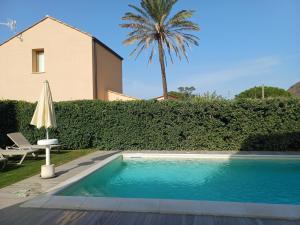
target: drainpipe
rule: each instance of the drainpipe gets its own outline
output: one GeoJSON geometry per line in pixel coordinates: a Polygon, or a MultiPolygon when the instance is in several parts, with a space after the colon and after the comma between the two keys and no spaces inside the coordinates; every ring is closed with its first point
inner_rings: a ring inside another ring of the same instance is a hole
{"type": "Polygon", "coordinates": [[[97,70],[97,60],[96,47],[94,38],[92,38],[92,63],[93,79],[93,99],[98,99],[98,91],[97,70]]]}

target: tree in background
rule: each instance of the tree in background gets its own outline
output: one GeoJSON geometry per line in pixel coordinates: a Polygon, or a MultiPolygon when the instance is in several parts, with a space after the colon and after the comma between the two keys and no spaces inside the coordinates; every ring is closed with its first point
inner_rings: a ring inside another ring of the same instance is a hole
{"type": "MultiPolygon", "coordinates": [[[[291,97],[291,94],[287,91],[283,89],[275,87],[266,86],[265,88],[264,86],[264,97],[266,98],[285,97],[291,97]]],[[[239,99],[242,98],[261,99],[262,99],[263,91],[263,87],[254,87],[244,91],[237,95],[235,97],[239,99]]]]}
{"type": "Polygon", "coordinates": [[[123,43],[126,45],[137,43],[136,48],[132,51],[130,55],[136,54],[136,59],[140,54],[141,52],[150,48],[151,50],[149,61],[151,63],[157,48],[159,55],[159,59],[161,70],[164,100],[168,98],[168,94],[166,72],[166,59],[168,55],[173,63],[173,54],[180,59],[184,57],[188,60],[186,52],[186,49],[194,45],[198,46],[198,37],[189,33],[192,31],[199,31],[199,25],[189,20],[195,12],[191,10],[181,10],[171,17],[171,11],[177,0],[141,0],[140,7],[133,5],[129,5],[135,12],[128,12],[121,18],[129,23],[121,24],[121,27],[133,29],[128,35],[128,38],[123,43]]]}
{"type": "Polygon", "coordinates": [[[192,87],[179,87],[177,92],[175,91],[173,91],[169,92],[169,95],[172,96],[177,97],[178,100],[200,100],[198,101],[205,100],[222,100],[226,99],[222,96],[217,94],[216,91],[210,92],[208,91],[202,94],[195,94],[194,92],[196,91],[195,87],[191,86],[192,87]]]}
{"type": "Polygon", "coordinates": [[[206,101],[204,102],[211,101],[222,101],[226,99],[222,96],[216,93],[216,91],[210,92],[208,91],[202,94],[194,95],[194,97],[190,99],[194,102],[199,102],[206,101]]]}
{"type": "Polygon", "coordinates": [[[167,93],[171,96],[177,97],[177,99],[181,100],[185,100],[191,98],[195,96],[193,93],[196,89],[194,88],[196,87],[190,86],[192,87],[180,87],[179,86],[178,91],[172,91],[167,93]]]}
{"type": "Polygon", "coordinates": [[[216,91],[210,92],[208,91],[206,92],[202,95],[196,96],[199,98],[200,98],[208,100],[224,100],[225,98],[221,95],[217,94],[217,92],[216,91]]]}
{"type": "Polygon", "coordinates": [[[180,87],[178,88],[179,92],[184,94],[188,96],[192,96],[192,93],[196,90],[195,87],[191,86],[192,87],[180,87]]]}

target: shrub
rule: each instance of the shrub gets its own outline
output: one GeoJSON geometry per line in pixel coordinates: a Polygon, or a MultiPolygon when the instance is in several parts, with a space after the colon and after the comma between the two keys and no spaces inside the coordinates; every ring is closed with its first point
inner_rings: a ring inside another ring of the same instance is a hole
{"type": "MultiPolygon", "coordinates": [[[[276,98],[281,97],[285,98],[293,96],[289,92],[283,89],[275,87],[270,87],[266,86],[265,88],[264,86],[264,94],[265,98],[276,98]]],[[[261,99],[262,97],[262,87],[253,87],[255,88],[251,88],[242,92],[238,95],[237,94],[236,98],[246,98],[257,99],[261,99]]]]}
{"type": "MultiPolygon", "coordinates": [[[[204,101],[161,101],[106,102],[95,100],[90,100],[66,102],[60,102],[55,104],[58,127],[50,130],[50,137],[57,137],[64,149],[92,148],[94,147],[105,150],[300,150],[300,99],[272,99],[263,101],[259,100],[241,100],[229,101],[222,100],[204,101]]],[[[46,135],[44,130],[38,130],[29,124],[36,104],[12,101],[0,101],[0,141],[1,147],[10,144],[5,135],[7,132],[20,131],[33,143],[46,135]]]]}

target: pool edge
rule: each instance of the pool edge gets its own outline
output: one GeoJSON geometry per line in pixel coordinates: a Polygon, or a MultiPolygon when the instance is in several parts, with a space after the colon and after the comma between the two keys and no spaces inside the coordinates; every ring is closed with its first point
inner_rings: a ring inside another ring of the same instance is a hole
{"type": "Polygon", "coordinates": [[[64,189],[73,184],[77,182],[96,171],[97,170],[103,167],[112,161],[120,157],[124,157],[123,156],[121,153],[117,153],[117,154],[111,156],[101,161],[87,169],[83,171],[61,183],[55,186],[48,190],[47,190],[46,194],[50,195],[54,195],[64,189]]]}
{"type": "Polygon", "coordinates": [[[45,194],[39,196],[22,204],[21,207],[38,208],[66,209],[81,210],[91,210],[133,212],[163,213],[174,214],[208,215],[219,216],[246,217],[295,220],[300,219],[300,205],[275,204],[255,203],[224,202],[216,201],[180,200],[150,199],[136,198],[120,198],[98,197],[64,196],[55,196],[59,191],[80,180],[119,157],[130,158],[130,157],[157,158],[201,158],[224,159],[236,158],[255,159],[260,158],[264,159],[268,158],[275,159],[300,159],[300,156],[278,155],[247,155],[221,154],[186,154],[142,153],[120,153],[111,156],[92,166],[86,170],[48,190],[45,194]]]}

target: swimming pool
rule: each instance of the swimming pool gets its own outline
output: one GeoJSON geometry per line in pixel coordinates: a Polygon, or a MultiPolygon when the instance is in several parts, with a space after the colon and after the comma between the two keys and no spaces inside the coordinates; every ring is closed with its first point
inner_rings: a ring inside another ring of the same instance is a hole
{"type": "Polygon", "coordinates": [[[222,158],[208,158],[160,157],[145,157],[129,156],[127,157],[119,156],[101,168],[91,173],[87,176],[59,191],[54,195],[63,196],[77,196],[100,197],[125,198],[160,199],[191,200],[233,202],[252,203],[285,204],[300,205],[300,160],[290,159],[272,159],[264,158],[254,159],[250,157],[242,158],[228,157],[222,158]]]}

